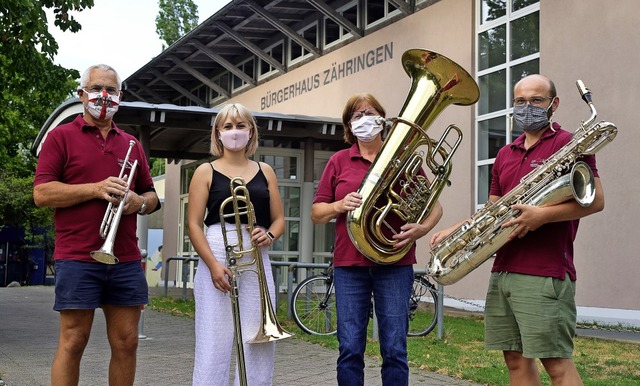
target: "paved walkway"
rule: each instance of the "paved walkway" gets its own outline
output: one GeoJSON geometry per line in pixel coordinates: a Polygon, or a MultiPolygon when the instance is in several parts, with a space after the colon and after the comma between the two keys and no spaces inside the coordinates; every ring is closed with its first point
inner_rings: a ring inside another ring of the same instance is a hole
{"type": "MultiPolygon", "coordinates": [[[[36,286],[32,287],[0,288],[0,378],[9,386],[49,386],[50,366],[56,349],[58,336],[58,313],[52,310],[54,295],[52,286],[36,286]]],[[[144,313],[144,327],[142,332],[147,337],[139,342],[137,371],[135,385],[140,386],[174,385],[187,386],[191,384],[194,349],[194,321],[189,318],[173,316],[147,309],[144,313]]],[[[335,366],[337,351],[293,338],[278,342],[276,347],[275,374],[273,384],[277,386],[336,386],[335,366]]],[[[109,351],[106,339],[103,314],[97,310],[93,331],[82,361],[80,386],[106,385],[109,351]]],[[[410,385],[415,386],[471,386],[470,382],[411,368],[410,385]]],[[[640,342],[640,333],[627,331],[579,330],[578,335],[640,342]]],[[[365,385],[381,385],[379,362],[368,357],[365,370],[365,385]]],[[[182,289],[171,289],[172,296],[182,296],[182,289]]],[[[150,291],[155,293],[160,290],[156,288],[150,291]]]]}
{"type": "MultiPolygon", "coordinates": [[[[35,286],[31,287],[0,288],[0,378],[9,386],[49,386],[50,369],[58,338],[58,313],[52,310],[54,294],[52,286],[35,286]]],[[[137,370],[135,385],[145,386],[168,385],[186,386],[191,384],[194,349],[194,323],[192,319],[173,316],[147,309],[144,313],[144,327],[143,332],[146,338],[139,341],[137,370]]],[[[277,386],[327,386],[336,385],[335,363],[337,354],[334,350],[293,338],[278,342],[276,347],[275,374],[273,384],[277,386]]],[[[82,361],[80,386],[106,385],[109,351],[105,333],[103,313],[97,310],[93,331],[82,361]]],[[[410,382],[412,386],[433,386],[472,385],[472,383],[412,368],[410,382]]],[[[368,358],[365,371],[365,385],[381,385],[379,362],[368,358]]]]}

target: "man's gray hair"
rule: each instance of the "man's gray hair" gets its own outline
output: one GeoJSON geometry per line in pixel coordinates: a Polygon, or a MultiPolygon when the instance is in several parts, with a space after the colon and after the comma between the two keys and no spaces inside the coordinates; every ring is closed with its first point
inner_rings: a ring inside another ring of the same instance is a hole
{"type": "Polygon", "coordinates": [[[112,67],[106,64],[97,64],[89,67],[85,70],[81,77],[80,84],[80,88],[86,87],[89,76],[94,69],[99,69],[105,71],[112,71],[116,75],[117,83],[117,87],[120,89],[122,85],[122,80],[117,71],[112,67]]]}

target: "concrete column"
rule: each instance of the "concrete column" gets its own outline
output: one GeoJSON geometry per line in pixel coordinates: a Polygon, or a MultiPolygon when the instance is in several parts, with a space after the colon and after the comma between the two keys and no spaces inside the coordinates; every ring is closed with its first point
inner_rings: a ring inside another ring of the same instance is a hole
{"type": "MultiPolygon", "coordinates": [[[[142,252],[143,248],[148,253],[144,254],[143,252],[143,260],[146,260],[145,256],[149,255],[151,253],[148,250],[148,220],[147,216],[143,216],[137,215],[137,231],[136,233],[138,241],[138,246],[142,252]]],[[[141,126],[138,139],[143,147],[146,159],[144,161],[149,165],[150,155],[150,128],[147,126],[141,126]]],[[[142,160],[138,161],[142,163],[142,160]]]]}
{"type": "Polygon", "coordinates": [[[302,186],[300,209],[301,217],[300,262],[312,262],[314,238],[314,225],[310,218],[312,202],[313,202],[314,192],[314,142],[313,138],[307,138],[305,143],[304,160],[304,180],[302,186]]]}

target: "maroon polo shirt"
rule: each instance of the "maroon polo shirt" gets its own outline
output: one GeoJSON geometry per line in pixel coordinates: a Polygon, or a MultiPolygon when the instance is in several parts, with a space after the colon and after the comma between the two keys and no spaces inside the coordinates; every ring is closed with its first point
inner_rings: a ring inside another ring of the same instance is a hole
{"type": "MultiPolygon", "coordinates": [[[[142,146],[135,138],[113,125],[105,140],[97,128],[90,126],[80,114],[70,123],[58,126],[48,133],[40,153],[33,186],[52,181],[57,181],[67,184],[79,184],[99,182],[111,176],[119,176],[131,140],[137,142],[130,153],[130,161],[139,160],[130,189],[139,193],[147,191],[154,185],[142,146]]],[[[102,199],[93,199],[67,208],[56,208],[54,213],[56,236],[54,258],[95,262],[90,256],[90,252],[101,248],[104,243],[98,232],[109,202],[102,199]]],[[[122,262],[141,260],[141,255],[137,243],[136,230],[137,214],[128,214],[121,217],[114,243],[114,254],[122,262]]],[[[130,165],[125,171],[125,175],[131,175],[130,165]]]]}
{"type": "MultiPolygon", "coordinates": [[[[534,231],[529,232],[521,239],[517,238],[507,243],[498,251],[491,272],[513,272],[532,275],[558,278],[563,280],[568,272],[572,281],[576,280],[573,245],[577,232],[579,220],[547,223],[534,231]]],[[[524,146],[525,135],[523,134],[512,143],[503,147],[498,153],[492,171],[492,177],[490,195],[503,196],[520,183],[521,178],[525,176],[571,140],[572,134],[562,129],[558,123],[552,123],[553,129],[546,129],[539,141],[526,150],[524,146]]],[[[595,177],[598,177],[595,156],[587,156],[578,160],[586,162],[592,170],[595,177]]]]}
{"type": "MultiPolygon", "coordinates": [[[[329,160],[322,174],[313,203],[331,203],[341,200],[349,193],[357,191],[371,166],[371,162],[363,158],[356,143],[349,148],[336,152],[329,160]]],[[[336,217],[335,226],[334,266],[375,266],[379,265],[364,256],[353,244],[349,236],[346,224],[346,213],[342,213],[336,217]]],[[[416,263],[414,244],[404,257],[393,265],[411,265],[416,263]]]]}

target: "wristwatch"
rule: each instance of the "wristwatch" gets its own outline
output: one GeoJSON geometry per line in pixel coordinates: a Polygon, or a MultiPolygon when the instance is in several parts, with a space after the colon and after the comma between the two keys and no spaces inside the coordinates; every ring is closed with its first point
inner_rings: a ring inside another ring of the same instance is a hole
{"type": "Polygon", "coordinates": [[[143,215],[145,214],[146,210],[146,201],[147,201],[145,196],[141,195],[142,199],[142,203],[140,209],[138,210],[138,214],[143,215]]]}
{"type": "Polygon", "coordinates": [[[269,239],[273,242],[275,239],[275,237],[272,232],[268,231],[266,231],[266,234],[269,239]]]}

